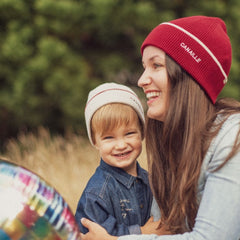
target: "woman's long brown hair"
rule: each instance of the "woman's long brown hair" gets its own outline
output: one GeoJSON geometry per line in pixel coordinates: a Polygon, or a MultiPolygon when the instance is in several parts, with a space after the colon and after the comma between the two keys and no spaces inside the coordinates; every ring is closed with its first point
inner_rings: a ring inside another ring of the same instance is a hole
{"type": "MultiPolygon", "coordinates": [[[[170,86],[170,97],[168,109],[164,123],[153,119],[147,119],[146,138],[146,147],[148,159],[150,178],[150,182],[161,212],[161,222],[173,233],[182,233],[187,231],[191,231],[194,225],[199,203],[197,199],[197,185],[203,160],[209,146],[214,136],[216,136],[223,122],[217,125],[215,120],[220,111],[225,116],[225,120],[231,113],[240,112],[240,103],[234,100],[220,100],[213,104],[200,86],[177,64],[173,61],[170,57],[166,56],[166,64],[170,86]]],[[[239,142],[236,141],[235,147],[225,162],[239,149],[239,142]]],[[[240,131],[237,135],[239,139],[240,131]]]]}

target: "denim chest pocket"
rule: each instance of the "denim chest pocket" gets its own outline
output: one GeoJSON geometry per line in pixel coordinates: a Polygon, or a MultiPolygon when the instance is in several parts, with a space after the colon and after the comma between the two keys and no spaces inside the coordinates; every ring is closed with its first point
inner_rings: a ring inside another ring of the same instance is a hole
{"type": "Polygon", "coordinates": [[[131,224],[133,224],[133,221],[136,221],[137,217],[136,213],[136,209],[134,208],[134,204],[135,203],[131,202],[131,199],[125,198],[121,198],[120,200],[119,198],[120,213],[122,220],[122,222],[128,225],[131,224]]]}

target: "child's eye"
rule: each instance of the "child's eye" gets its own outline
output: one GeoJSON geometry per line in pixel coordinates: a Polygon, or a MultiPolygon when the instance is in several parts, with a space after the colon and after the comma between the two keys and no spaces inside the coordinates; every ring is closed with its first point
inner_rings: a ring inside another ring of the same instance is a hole
{"type": "Polygon", "coordinates": [[[112,139],[114,137],[111,135],[102,135],[101,138],[101,140],[105,140],[112,139]]]}
{"type": "Polygon", "coordinates": [[[103,136],[102,138],[103,140],[112,139],[114,137],[110,135],[106,135],[108,136],[103,136]]]}
{"type": "Polygon", "coordinates": [[[126,133],[128,134],[126,135],[132,135],[136,133],[135,131],[131,131],[126,133]]]}

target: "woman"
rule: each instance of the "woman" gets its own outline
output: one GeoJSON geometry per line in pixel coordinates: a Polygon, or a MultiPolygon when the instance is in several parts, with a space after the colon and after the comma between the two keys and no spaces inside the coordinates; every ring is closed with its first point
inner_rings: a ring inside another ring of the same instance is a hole
{"type": "Polygon", "coordinates": [[[138,235],[124,236],[117,238],[109,235],[94,223],[84,219],[83,224],[91,231],[86,235],[82,235],[83,240],[89,239],[148,240],[182,240],[186,239],[233,240],[240,239],[240,103],[232,99],[216,99],[227,82],[231,64],[231,46],[224,22],[220,18],[200,16],[192,16],[163,23],[154,28],[144,41],[141,48],[144,72],[138,82],[139,86],[143,88],[148,100],[146,142],[151,186],[161,214],[161,222],[159,226],[159,235],[138,235]],[[164,230],[171,234],[166,236],[164,230]]]}

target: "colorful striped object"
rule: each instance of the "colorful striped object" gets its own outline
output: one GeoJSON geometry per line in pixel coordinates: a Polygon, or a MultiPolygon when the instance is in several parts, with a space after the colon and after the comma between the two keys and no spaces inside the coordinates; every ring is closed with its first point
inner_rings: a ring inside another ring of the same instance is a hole
{"type": "Polygon", "coordinates": [[[0,239],[5,240],[80,240],[80,231],[73,215],[68,205],[58,192],[38,176],[30,171],[24,168],[0,159],[0,239]]]}

